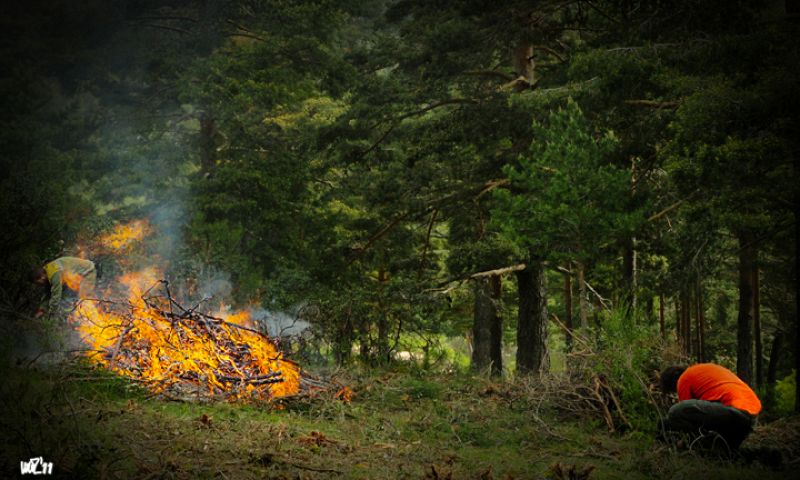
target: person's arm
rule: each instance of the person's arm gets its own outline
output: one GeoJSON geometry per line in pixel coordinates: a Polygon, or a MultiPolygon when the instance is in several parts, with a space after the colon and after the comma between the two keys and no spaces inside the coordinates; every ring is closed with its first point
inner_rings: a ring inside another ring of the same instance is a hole
{"type": "Polygon", "coordinates": [[[50,279],[50,295],[48,313],[49,315],[53,315],[58,312],[58,308],[62,295],[62,272],[57,270],[50,279]]]}

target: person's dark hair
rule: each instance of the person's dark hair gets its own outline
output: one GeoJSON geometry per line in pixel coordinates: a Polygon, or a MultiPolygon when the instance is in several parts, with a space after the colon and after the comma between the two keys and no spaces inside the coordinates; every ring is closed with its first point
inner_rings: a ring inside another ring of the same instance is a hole
{"type": "Polygon", "coordinates": [[[29,275],[28,278],[31,283],[35,283],[37,284],[42,282],[42,280],[46,278],[46,273],[43,267],[35,267],[29,271],[29,275]]]}
{"type": "Polygon", "coordinates": [[[682,375],[687,368],[686,366],[671,366],[666,368],[661,372],[660,379],[660,385],[662,393],[673,393],[677,391],[677,385],[679,377],[682,375]]]}

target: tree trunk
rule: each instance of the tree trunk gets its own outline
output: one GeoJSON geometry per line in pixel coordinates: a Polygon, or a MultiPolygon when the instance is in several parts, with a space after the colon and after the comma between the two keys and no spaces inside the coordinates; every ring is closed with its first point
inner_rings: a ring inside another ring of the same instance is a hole
{"type": "Polygon", "coordinates": [[[334,345],[334,359],[337,365],[342,366],[349,362],[351,354],[353,337],[353,327],[351,319],[352,315],[352,305],[349,305],[340,327],[336,332],[336,337],[334,345]]]}
{"type": "Polygon", "coordinates": [[[697,319],[698,341],[697,359],[698,357],[699,362],[706,362],[705,341],[705,320],[704,309],[703,292],[702,283],[698,277],[697,284],[696,299],[697,313],[696,311],[697,319]]]}
{"type": "Polygon", "coordinates": [[[199,143],[200,157],[200,163],[201,171],[208,175],[214,168],[216,161],[216,142],[215,138],[217,134],[216,122],[214,118],[206,113],[201,113],[200,118],[199,143]]]}
{"type": "Polygon", "coordinates": [[[637,283],[637,253],[635,249],[635,238],[630,238],[626,243],[623,255],[623,276],[625,292],[625,297],[626,303],[625,308],[628,315],[633,315],[637,307],[637,297],[636,293],[637,283]]]}
{"type": "Polygon", "coordinates": [[[358,326],[359,348],[359,355],[362,362],[370,362],[370,323],[367,317],[363,316],[358,326]]]}
{"type": "Polygon", "coordinates": [[[752,386],[753,382],[753,337],[752,333],[753,323],[752,313],[753,309],[753,269],[755,264],[756,250],[750,234],[740,233],[738,237],[739,241],[739,280],[738,286],[739,294],[739,307],[737,325],[737,374],[743,381],[752,386]]]}
{"type": "Polygon", "coordinates": [[[474,297],[473,328],[473,347],[471,363],[471,368],[477,372],[482,372],[490,367],[492,359],[491,354],[491,349],[492,325],[495,319],[495,311],[492,299],[492,291],[488,278],[476,278],[473,285],[474,297]]]}
{"type": "Polygon", "coordinates": [[[753,269],[753,325],[755,353],[755,359],[756,387],[760,388],[764,386],[763,357],[762,346],[762,338],[760,312],[760,283],[758,263],[757,262],[753,269]]]}
{"type": "Polygon", "coordinates": [[[682,347],[683,322],[682,321],[681,303],[682,293],[675,297],[675,314],[676,336],[676,342],[682,347]]]}
{"type": "Polygon", "coordinates": [[[690,324],[691,313],[689,293],[685,287],[681,293],[681,315],[680,324],[681,322],[680,332],[682,353],[687,356],[691,356],[691,322],[690,324]]]}
{"type": "MultiPolygon", "coordinates": [[[[569,352],[572,350],[573,337],[572,339],[573,318],[572,289],[571,273],[564,273],[564,293],[565,315],[565,324],[566,330],[565,335],[566,351],[569,352]]],[[[567,267],[570,267],[569,263],[567,267]]],[[[570,268],[566,269],[570,271],[570,268]]]]}
{"type": "MultiPolygon", "coordinates": [[[[800,247],[800,228],[797,227],[800,220],[800,157],[793,153],[792,158],[792,169],[794,181],[794,190],[793,194],[794,206],[793,212],[795,233],[794,258],[794,264],[795,310],[794,324],[795,332],[794,360],[796,389],[795,390],[795,401],[794,412],[800,414],[800,257],[797,252],[800,247]]],[[[792,5],[794,13],[796,13],[797,5],[792,5]]]]}
{"type": "Polygon", "coordinates": [[[379,301],[378,321],[377,344],[377,360],[379,364],[384,364],[388,363],[390,359],[389,334],[389,323],[388,313],[383,302],[383,291],[385,283],[388,281],[387,273],[384,268],[380,268],[378,272],[379,292],[378,291],[379,301]]]}
{"type": "Polygon", "coordinates": [[[519,92],[527,89],[534,85],[535,81],[535,64],[533,58],[533,47],[531,43],[527,41],[522,41],[511,51],[511,58],[517,78],[513,82],[513,86],[515,91],[519,92]]]}
{"type": "MultiPolygon", "coordinates": [[[[795,223],[795,266],[794,270],[795,282],[795,315],[794,319],[795,335],[794,361],[796,390],[795,388],[795,413],[800,414],[800,258],[798,255],[798,251],[800,239],[800,229],[797,222],[800,218],[799,209],[800,211],[800,195],[797,193],[800,189],[796,179],[795,184],[795,211],[794,215],[795,223]]],[[[794,160],[795,164],[794,166],[795,178],[800,167],[797,164],[798,160],[794,160]]]]}
{"type": "Polygon", "coordinates": [[[770,352],[770,356],[768,365],[766,391],[765,405],[765,409],[769,410],[774,407],[775,397],[775,387],[777,378],[777,366],[781,353],[783,336],[782,332],[777,331],[774,336],[770,352]]]}
{"type": "Polygon", "coordinates": [[[519,310],[517,336],[518,345],[516,359],[518,374],[525,374],[530,373],[538,375],[546,371],[548,367],[548,361],[546,345],[547,333],[547,305],[545,285],[545,272],[543,262],[532,257],[526,269],[516,273],[518,282],[519,310]]]}
{"type": "MultiPolygon", "coordinates": [[[[800,257],[797,250],[800,249],[800,229],[797,224],[800,220],[800,157],[793,153],[792,158],[794,185],[794,192],[793,197],[794,209],[793,213],[795,234],[794,257],[795,309],[794,325],[795,331],[794,361],[796,390],[795,388],[795,403],[794,412],[800,414],[800,257]]],[[[793,5],[795,14],[797,6],[793,5]]]]}
{"type": "Polygon", "coordinates": [[[687,287],[685,315],[685,329],[687,348],[687,355],[690,357],[695,354],[696,348],[695,339],[692,330],[692,317],[694,313],[693,303],[693,294],[691,286],[687,287]]]}
{"type": "Polygon", "coordinates": [[[593,324],[599,334],[600,330],[602,327],[600,320],[599,312],[602,310],[602,306],[600,303],[599,299],[595,298],[593,308],[592,310],[593,324]]]}
{"type": "Polygon", "coordinates": [[[665,297],[663,293],[659,293],[659,320],[660,332],[662,339],[666,338],[665,319],[665,307],[664,303],[665,301],[665,297]]]}
{"type": "Polygon", "coordinates": [[[503,368],[502,355],[503,327],[501,309],[500,307],[502,298],[502,279],[500,275],[493,275],[490,279],[490,285],[492,293],[492,298],[493,316],[491,326],[490,352],[491,370],[492,375],[497,376],[502,375],[503,368]]]}
{"type": "MultiPolygon", "coordinates": [[[[623,259],[624,268],[623,277],[626,281],[627,297],[627,304],[625,307],[630,317],[634,316],[637,309],[637,262],[636,239],[634,236],[627,239],[623,259]]],[[[637,178],[638,174],[636,160],[636,156],[631,156],[630,183],[630,197],[633,202],[637,192],[637,178]]]]}
{"type": "Polygon", "coordinates": [[[577,275],[579,298],[579,308],[580,328],[585,330],[588,326],[588,313],[589,308],[588,303],[587,291],[585,279],[585,268],[582,262],[576,262],[577,275]]]}

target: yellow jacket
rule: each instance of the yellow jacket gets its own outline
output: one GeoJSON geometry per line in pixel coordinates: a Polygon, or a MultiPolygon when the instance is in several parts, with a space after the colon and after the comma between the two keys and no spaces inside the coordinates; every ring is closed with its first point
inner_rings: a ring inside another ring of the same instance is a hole
{"type": "Polygon", "coordinates": [[[51,262],[47,263],[44,267],[50,287],[49,312],[52,314],[56,312],[62,296],[62,285],[66,284],[68,288],[79,293],[80,298],[86,298],[91,295],[94,289],[96,278],[96,272],[94,263],[88,260],[69,256],[61,257],[51,262]]]}

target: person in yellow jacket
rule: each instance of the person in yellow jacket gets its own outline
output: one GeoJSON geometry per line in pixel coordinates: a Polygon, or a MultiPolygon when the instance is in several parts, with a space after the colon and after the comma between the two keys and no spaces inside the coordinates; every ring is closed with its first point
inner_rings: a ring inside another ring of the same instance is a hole
{"type": "MultiPolygon", "coordinates": [[[[94,262],[76,257],[61,257],[33,270],[31,274],[31,281],[35,284],[42,286],[50,285],[50,296],[48,304],[48,313],[52,315],[57,312],[62,295],[63,285],[78,293],[80,299],[89,298],[93,295],[97,275],[94,262]]],[[[37,311],[37,317],[45,314],[44,310],[37,311]]]]}

